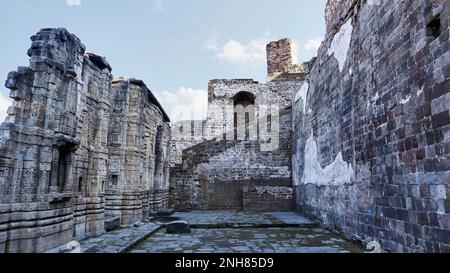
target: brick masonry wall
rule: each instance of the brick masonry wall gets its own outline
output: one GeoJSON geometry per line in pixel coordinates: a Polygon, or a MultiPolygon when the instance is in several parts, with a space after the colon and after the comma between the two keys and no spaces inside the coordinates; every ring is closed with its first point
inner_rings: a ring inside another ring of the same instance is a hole
{"type": "Polygon", "coordinates": [[[318,57],[302,93],[298,94],[294,109],[293,177],[296,190],[296,202],[299,209],[308,216],[317,219],[327,226],[364,241],[378,240],[385,250],[393,252],[450,252],[450,130],[449,102],[450,55],[449,28],[450,2],[421,0],[401,1],[346,1],[330,0],[326,12],[327,36],[318,53],[318,57]]]}

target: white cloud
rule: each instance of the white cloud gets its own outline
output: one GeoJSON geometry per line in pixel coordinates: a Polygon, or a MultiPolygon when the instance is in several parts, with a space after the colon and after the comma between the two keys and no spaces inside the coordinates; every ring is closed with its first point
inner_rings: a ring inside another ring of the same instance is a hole
{"type": "Polygon", "coordinates": [[[217,42],[211,40],[207,42],[205,48],[214,52],[216,57],[224,61],[235,64],[244,65],[255,65],[264,63],[266,56],[266,46],[267,42],[266,39],[251,40],[248,44],[243,44],[231,38],[227,43],[220,47],[217,42]]]}
{"type": "Polygon", "coordinates": [[[7,114],[6,114],[9,107],[10,106],[12,105],[12,101],[1,93],[0,94],[0,123],[2,123],[6,118],[7,114]]]}
{"type": "Polygon", "coordinates": [[[314,38],[309,40],[308,40],[306,44],[304,45],[303,49],[306,50],[313,50],[317,51],[319,48],[323,40],[322,38],[314,38]]]}
{"type": "Polygon", "coordinates": [[[66,0],[67,5],[72,6],[80,6],[81,4],[81,0],[66,0]]]}
{"type": "Polygon", "coordinates": [[[154,6],[156,10],[160,11],[164,10],[163,0],[155,0],[154,2],[154,6]]]}
{"type": "Polygon", "coordinates": [[[165,91],[155,93],[155,95],[158,99],[162,105],[166,112],[170,117],[172,122],[175,122],[183,120],[202,120],[206,119],[207,105],[208,96],[206,90],[181,87],[177,91],[173,92],[165,91]]]}

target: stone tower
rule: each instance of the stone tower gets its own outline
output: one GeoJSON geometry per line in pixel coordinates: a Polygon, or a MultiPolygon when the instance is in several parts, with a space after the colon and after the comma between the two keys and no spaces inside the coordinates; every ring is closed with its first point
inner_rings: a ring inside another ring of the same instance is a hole
{"type": "Polygon", "coordinates": [[[290,39],[281,39],[281,40],[269,43],[266,48],[267,48],[267,58],[268,78],[268,82],[287,72],[291,72],[295,68],[297,61],[297,55],[293,41],[290,39]]]}

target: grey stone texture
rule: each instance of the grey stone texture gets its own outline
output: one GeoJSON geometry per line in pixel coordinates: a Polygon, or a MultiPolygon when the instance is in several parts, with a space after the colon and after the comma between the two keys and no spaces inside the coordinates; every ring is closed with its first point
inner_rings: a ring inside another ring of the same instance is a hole
{"type": "Polygon", "coordinates": [[[281,39],[281,40],[272,42],[267,45],[267,68],[268,80],[269,82],[277,78],[291,77],[296,74],[305,74],[309,73],[309,71],[314,61],[301,64],[297,64],[297,53],[293,41],[289,39],[281,39]]]}
{"type": "Polygon", "coordinates": [[[242,190],[242,210],[247,211],[291,211],[294,209],[293,194],[294,192],[292,187],[273,186],[251,186],[249,187],[244,187],[242,190]]]}
{"type": "Polygon", "coordinates": [[[450,133],[449,97],[450,87],[450,2],[442,0],[434,1],[422,0],[400,1],[348,1],[330,0],[326,9],[327,32],[325,40],[319,50],[317,59],[307,79],[309,86],[307,99],[294,103],[293,178],[295,186],[297,207],[307,216],[317,220],[326,226],[367,242],[377,239],[385,251],[396,252],[450,252],[450,213],[448,206],[450,195],[450,133]],[[333,44],[340,45],[340,50],[331,51],[333,44]],[[312,177],[314,169],[322,178],[312,177]],[[305,102],[308,113],[303,112],[305,102]],[[348,52],[345,52],[348,37],[348,52]],[[350,177],[343,178],[350,171],[350,177]]]}
{"type": "Polygon", "coordinates": [[[183,150],[187,149],[203,142],[206,140],[203,134],[203,131],[206,121],[202,120],[195,121],[187,120],[185,121],[180,121],[172,123],[171,138],[171,142],[170,161],[171,167],[182,164],[182,154],[183,150]]]}
{"type": "MultiPolygon", "coordinates": [[[[206,121],[185,121],[180,123],[173,135],[178,134],[172,141],[173,153],[178,155],[171,169],[171,206],[180,209],[233,210],[257,210],[261,211],[292,210],[294,202],[292,194],[279,198],[275,195],[259,193],[260,189],[267,188],[271,194],[278,189],[292,192],[291,174],[292,112],[292,98],[303,83],[307,70],[289,70],[295,57],[291,40],[284,40],[275,46],[268,46],[269,55],[268,62],[275,63],[277,56],[286,60],[272,65],[281,69],[286,68],[269,82],[265,84],[246,79],[224,80],[210,80],[208,87],[208,109],[206,121]],[[238,110],[243,109],[242,115],[238,110]]],[[[304,66],[309,68],[310,64],[304,66]]]]}
{"type": "Polygon", "coordinates": [[[191,234],[167,234],[163,228],[141,243],[130,248],[127,252],[134,253],[360,253],[365,252],[361,245],[350,241],[325,229],[316,227],[314,223],[295,213],[285,213],[281,212],[267,213],[219,211],[204,211],[189,213],[176,213],[180,218],[189,222],[193,228],[191,234]]]}
{"type": "MultiPolygon", "coordinates": [[[[133,227],[124,227],[96,237],[79,241],[79,253],[120,253],[129,252],[133,253],[148,252],[171,252],[175,249],[180,249],[192,253],[198,253],[202,248],[198,236],[202,234],[208,234],[209,240],[206,244],[210,245],[219,244],[223,238],[218,237],[216,243],[209,235],[216,232],[228,234],[232,244],[240,243],[234,247],[243,247],[249,245],[269,243],[268,238],[271,242],[278,240],[279,236],[284,237],[285,242],[266,246],[266,250],[275,247],[271,252],[276,251],[283,244],[289,244],[288,239],[303,238],[303,248],[295,251],[305,252],[342,251],[341,247],[346,248],[346,253],[350,251],[362,251],[360,246],[322,229],[318,229],[317,224],[293,212],[279,212],[265,213],[221,211],[198,211],[187,213],[176,213],[175,216],[192,227],[192,234],[166,234],[165,223],[154,222],[150,223],[146,221],[133,227]],[[238,241],[231,236],[238,236],[242,232],[252,236],[246,241],[238,241]],[[166,244],[162,241],[160,237],[166,237],[166,244]],[[318,238],[314,243],[309,239],[318,238]],[[272,235],[266,234],[269,231],[272,235]],[[253,236],[257,241],[253,241],[253,236]]],[[[67,252],[67,246],[65,245],[48,251],[48,253],[58,253],[67,252]]],[[[215,252],[224,252],[236,251],[230,247],[218,247],[215,252]]],[[[289,251],[294,251],[292,246],[289,251]]]]}
{"type": "Polygon", "coordinates": [[[9,74],[5,86],[11,90],[10,96],[15,102],[9,109],[6,121],[0,125],[0,252],[43,252],[71,241],[99,235],[105,232],[105,222],[112,223],[107,218],[117,216],[111,200],[121,200],[125,195],[128,202],[122,202],[118,209],[128,212],[120,214],[122,226],[142,221],[150,209],[166,206],[168,193],[168,167],[170,132],[169,119],[150,91],[141,84],[128,92],[141,95],[137,99],[125,94],[127,108],[122,113],[127,123],[132,124],[138,114],[145,123],[138,123],[141,127],[123,131],[131,140],[128,148],[143,151],[145,156],[130,155],[128,159],[135,164],[126,169],[129,181],[118,180],[119,192],[112,189],[114,169],[111,164],[111,158],[122,151],[125,157],[129,156],[117,147],[113,147],[111,130],[115,129],[115,119],[120,100],[114,95],[118,89],[112,86],[111,67],[103,57],[85,51],[85,47],[78,38],[64,29],[43,29],[31,38],[32,44],[29,51],[30,65],[9,74]],[[140,146],[133,146],[134,137],[149,149],[140,150],[140,146]],[[145,172],[141,165],[144,161],[150,166],[145,172]]]}
{"type": "Polygon", "coordinates": [[[191,229],[189,223],[184,221],[175,221],[165,224],[164,227],[166,230],[167,234],[184,234],[191,233],[191,229]]]}
{"type": "Polygon", "coordinates": [[[253,212],[223,211],[210,211],[202,210],[204,211],[182,212],[178,212],[173,215],[181,220],[189,223],[193,229],[203,229],[226,228],[283,228],[287,227],[304,228],[316,228],[318,224],[310,220],[295,212],[253,212]]]}
{"type": "MultiPolygon", "coordinates": [[[[80,242],[81,249],[81,253],[103,253],[114,254],[127,252],[140,243],[144,241],[161,229],[161,226],[153,223],[143,223],[139,225],[131,227],[124,227],[102,235],[97,237],[85,239],[80,242]]],[[[51,251],[51,253],[58,252],[58,248],[51,251]]]]}
{"type": "Polygon", "coordinates": [[[169,184],[170,130],[169,119],[161,107],[155,107],[158,103],[155,97],[142,81],[130,78],[123,78],[113,81],[111,93],[114,98],[115,107],[112,112],[109,130],[109,182],[106,188],[106,214],[111,217],[120,216],[122,225],[132,225],[139,222],[148,217],[150,213],[154,213],[160,208],[168,206],[169,184]]]}
{"type": "Polygon", "coordinates": [[[111,67],[103,57],[87,52],[79,39],[64,29],[43,29],[31,38],[30,65],[9,74],[6,84],[14,103],[8,110],[8,118],[0,126],[0,252],[44,252],[79,239],[84,252],[242,252],[351,252],[359,250],[326,230],[314,228],[317,223],[358,241],[379,243],[386,252],[450,252],[450,0],[421,0],[399,1],[377,0],[329,0],[325,12],[327,32],[316,58],[301,65],[295,64],[295,49],[288,38],[267,45],[268,82],[264,84],[244,79],[210,81],[208,87],[208,114],[206,120],[177,122],[171,130],[169,117],[143,81],[130,78],[112,80],[111,67]],[[174,218],[186,221],[194,230],[192,235],[164,235],[162,231],[137,248],[132,248],[174,218]],[[146,222],[148,217],[167,207],[182,210],[205,210],[153,218],[154,223],[146,222]],[[317,222],[299,216],[290,210],[295,210],[317,222]]]}
{"type": "Polygon", "coordinates": [[[217,253],[221,254],[236,253],[267,254],[280,253],[284,254],[293,253],[338,253],[342,254],[355,253],[363,253],[364,249],[360,245],[350,242],[339,236],[323,229],[281,228],[269,228],[265,229],[200,229],[194,230],[192,234],[166,234],[161,230],[137,246],[129,250],[130,253],[191,253],[202,254],[217,253]]]}

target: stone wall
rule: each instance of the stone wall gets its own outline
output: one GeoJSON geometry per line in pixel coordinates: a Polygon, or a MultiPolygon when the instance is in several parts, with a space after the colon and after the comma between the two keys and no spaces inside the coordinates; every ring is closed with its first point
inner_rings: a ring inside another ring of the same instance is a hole
{"type": "Polygon", "coordinates": [[[260,185],[256,186],[248,186],[242,188],[242,210],[247,211],[262,211],[269,212],[292,211],[294,208],[293,194],[293,190],[290,180],[289,183],[284,187],[277,183],[276,182],[277,186],[264,186],[260,185]]]}
{"type": "MultiPolygon", "coordinates": [[[[28,52],[30,59],[30,67],[19,67],[17,71],[9,73],[6,85],[15,104],[8,109],[8,118],[0,126],[0,252],[43,252],[66,243],[105,232],[105,192],[111,183],[110,166],[110,131],[114,124],[110,122],[116,102],[111,85],[111,68],[104,58],[85,51],[85,47],[77,37],[64,29],[43,29],[31,38],[33,44],[28,52]]],[[[147,159],[137,158],[141,164],[154,164],[158,179],[148,176],[142,180],[145,190],[139,196],[143,209],[139,221],[149,209],[167,205],[168,189],[168,157],[170,133],[167,116],[151,92],[142,92],[141,118],[139,137],[145,137],[145,144],[150,146],[147,159]],[[161,126],[161,137],[156,139],[149,133],[155,131],[161,126]]],[[[141,170],[136,168],[128,170],[128,175],[134,179],[141,170]]],[[[122,220],[125,225],[129,220],[122,220]]]]}
{"type": "Polygon", "coordinates": [[[254,110],[255,120],[259,120],[264,121],[264,117],[270,113],[270,109],[274,111],[276,115],[279,115],[279,111],[291,107],[293,96],[303,83],[304,78],[304,74],[292,74],[293,76],[289,79],[280,79],[265,83],[261,83],[251,80],[210,80],[208,87],[208,92],[209,96],[208,105],[207,118],[204,130],[204,134],[207,139],[222,138],[224,133],[233,133],[234,124],[233,115],[235,111],[234,99],[239,93],[244,92],[249,94],[254,97],[254,110]]]}
{"type": "Polygon", "coordinates": [[[177,164],[182,164],[182,151],[186,149],[194,146],[206,140],[204,136],[204,127],[206,121],[202,120],[196,120],[194,121],[188,120],[184,121],[179,121],[173,124],[172,123],[171,148],[170,157],[171,167],[173,167],[177,164]]]}
{"type": "Polygon", "coordinates": [[[291,186],[291,132],[290,128],[291,120],[290,109],[281,112],[280,120],[283,128],[280,132],[279,148],[273,151],[266,151],[262,149],[261,142],[257,141],[248,141],[210,140],[184,150],[182,164],[174,166],[171,170],[171,185],[172,193],[171,197],[172,205],[180,209],[238,210],[242,210],[242,193],[243,187],[256,186],[291,186]]]}
{"type": "Polygon", "coordinates": [[[108,127],[111,105],[110,90],[112,77],[111,72],[111,68],[104,58],[91,53],[85,54],[80,81],[83,82],[77,86],[77,99],[76,116],[77,128],[76,135],[80,142],[79,148],[75,153],[75,158],[73,175],[74,209],[74,219],[75,225],[74,234],[75,238],[82,238],[88,236],[94,236],[104,232],[104,211],[105,201],[104,196],[107,170],[108,152],[107,145],[108,127]]]}
{"type": "MultiPolygon", "coordinates": [[[[254,190],[263,187],[290,187],[291,183],[292,99],[301,86],[314,61],[299,65],[295,64],[296,55],[292,43],[288,38],[268,44],[268,69],[270,81],[266,83],[260,83],[250,79],[219,79],[208,81],[208,108],[206,121],[194,123],[190,131],[183,130],[184,135],[175,137],[171,144],[179,155],[171,170],[171,205],[179,209],[240,210],[281,210],[292,209],[292,196],[280,202],[270,194],[252,194],[254,190]],[[272,201],[272,208],[268,205],[272,201]]],[[[190,121],[184,121],[179,126],[189,125],[190,121]]],[[[174,136],[180,132],[173,132],[174,136]]]]}
{"type": "Polygon", "coordinates": [[[305,84],[295,98],[294,110],[293,177],[296,190],[297,205],[303,213],[320,221],[327,226],[364,241],[378,240],[385,250],[395,252],[450,252],[450,212],[449,208],[450,182],[449,132],[450,126],[449,105],[450,51],[449,32],[450,2],[442,0],[436,1],[420,0],[402,1],[348,1],[330,0],[326,11],[327,35],[319,51],[317,60],[305,84]]]}
{"type": "Polygon", "coordinates": [[[267,62],[267,82],[273,81],[279,79],[296,79],[303,78],[305,74],[308,74],[314,61],[314,59],[309,62],[306,62],[301,64],[297,64],[297,54],[294,43],[291,39],[280,39],[282,40],[271,42],[266,46],[267,62]]]}
{"type": "MultiPolygon", "coordinates": [[[[44,29],[31,38],[33,42],[29,51],[30,67],[20,67],[17,72],[10,72],[5,86],[11,90],[10,97],[14,99],[14,104],[8,111],[9,116],[1,126],[0,171],[3,175],[0,184],[1,193],[0,218],[1,223],[0,234],[0,252],[41,252],[53,247],[70,241],[74,232],[74,213],[75,209],[73,165],[78,163],[76,152],[81,143],[77,135],[77,122],[78,92],[82,92],[84,82],[82,78],[85,48],[77,38],[63,29],[44,29]]],[[[92,192],[93,197],[101,198],[97,192],[92,192]]],[[[81,208],[80,215],[87,208],[81,208]]],[[[104,72],[108,78],[109,70],[104,72]]]]}
{"type": "Polygon", "coordinates": [[[157,102],[153,95],[143,82],[135,79],[123,78],[113,81],[112,92],[114,109],[111,117],[110,128],[109,146],[110,162],[108,172],[109,182],[106,187],[106,208],[108,217],[120,216],[122,225],[131,225],[140,222],[154,212],[168,205],[169,183],[169,162],[170,152],[169,148],[170,136],[170,120],[161,107],[157,107],[157,102]]]}
{"type": "MultiPolygon", "coordinates": [[[[295,92],[302,84],[301,80],[274,81],[267,84],[260,84],[256,82],[247,80],[212,80],[210,84],[210,95],[207,119],[204,128],[204,135],[205,141],[182,151],[182,163],[172,167],[171,174],[172,205],[180,209],[220,209],[243,210],[243,187],[270,186],[291,186],[291,160],[292,124],[290,102],[295,92]],[[244,90],[255,96],[255,122],[248,139],[235,139],[236,132],[233,128],[233,97],[244,90]],[[270,111],[263,107],[268,105],[276,107],[270,111]],[[272,116],[268,123],[268,114],[272,116]],[[283,181],[290,181],[287,185],[283,181]],[[268,126],[272,129],[267,130],[268,126]]],[[[281,206],[279,210],[284,210],[285,206],[281,206]]]]}

